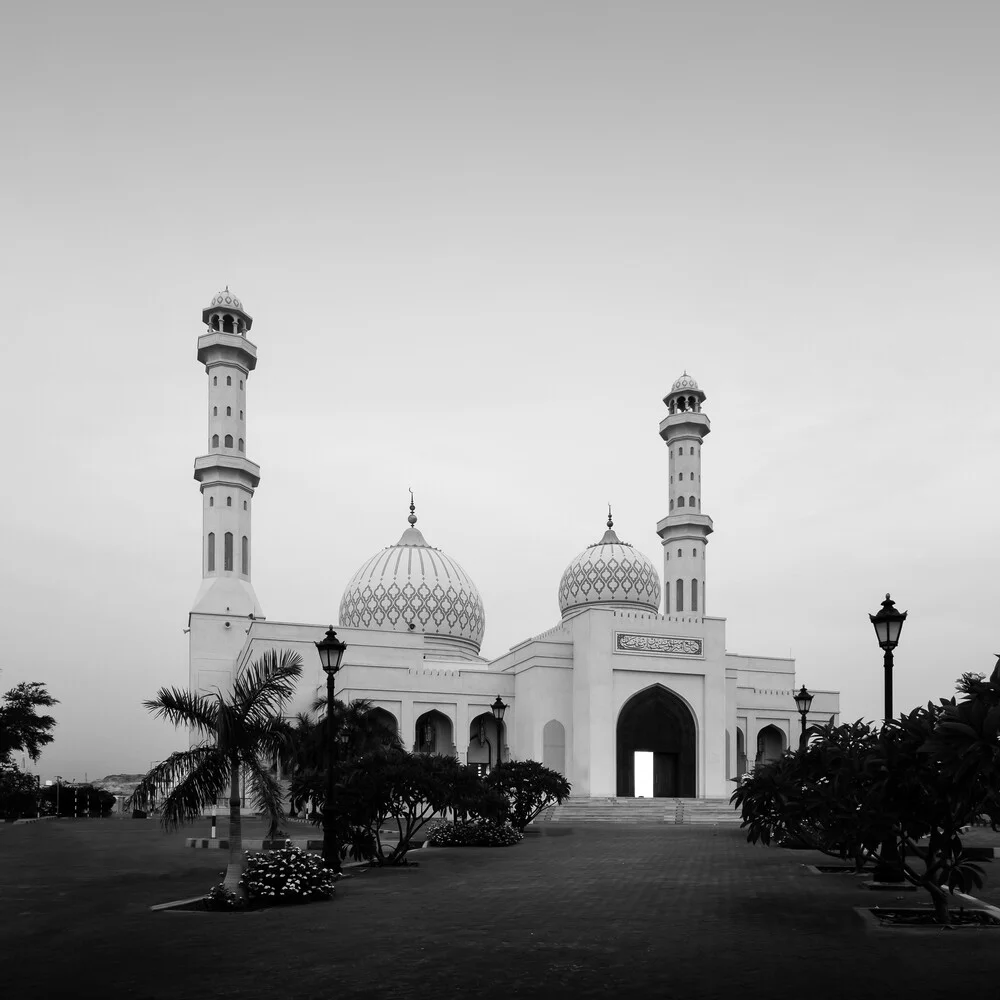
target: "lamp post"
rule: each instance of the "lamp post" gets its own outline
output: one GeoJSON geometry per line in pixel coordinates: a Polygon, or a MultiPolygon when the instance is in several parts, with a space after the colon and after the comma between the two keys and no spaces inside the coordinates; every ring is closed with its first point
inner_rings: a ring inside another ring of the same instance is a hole
{"type": "MultiPolygon", "coordinates": [[[[892,685],[893,651],[898,643],[903,623],[906,619],[908,612],[898,612],[888,592],[878,613],[869,617],[876,633],[878,642],[884,653],[884,721],[887,725],[894,718],[892,685]]],[[[904,879],[898,841],[894,835],[885,839],[881,847],[879,863],[873,875],[873,882],[902,883],[904,879]]]]}
{"type": "Polygon", "coordinates": [[[327,868],[340,873],[340,845],[336,843],[334,804],[334,763],[335,741],[334,700],[335,677],[341,666],[347,644],[337,639],[336,633],[331,624],[322,642],[315,642],[322,666],[327,676],[327,717],[326,721],[327,735],[327,778],[323,814],[323,860],[327,868]]]}
{"type": "Polygon", "coordinates": [[[63,780],[63,776],[56,775],[56,817],[58,819],[60,815],[60,801],[61,783],[63,780]]]}
{"type": "Polygon", "coordinates": [[[491,706],[492,713],[496,722],[497,739],[496,756],[496,767],[502,763],[502,747],[503,743],[502,728],[504,716],[507,706],[498,694],[496,699],[491,706]]]}
{"type": "Polygon", "coordinates": [[[801,730],[799,746],[800,751],[804,750],[807,745],[806,726],[807,728],[807,715],[810,709],[814,697],[803,685],[798,693],[794,696],[794,700],[801,717],[801,730]]]}

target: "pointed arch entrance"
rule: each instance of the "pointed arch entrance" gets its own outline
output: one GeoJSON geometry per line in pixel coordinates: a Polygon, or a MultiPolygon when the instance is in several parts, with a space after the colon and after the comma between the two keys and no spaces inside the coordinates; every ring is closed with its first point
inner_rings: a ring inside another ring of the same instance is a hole
{"type": "Polygon", "coordinates": [[[675,694],[658,683],[632,696],[623,707],[618,717],[616,747],[617,775],[617,795],[623,797],[635,796],[635,751],[653,752],[653,797],[696,797],[696,724],[691,709],[675,694]]]}

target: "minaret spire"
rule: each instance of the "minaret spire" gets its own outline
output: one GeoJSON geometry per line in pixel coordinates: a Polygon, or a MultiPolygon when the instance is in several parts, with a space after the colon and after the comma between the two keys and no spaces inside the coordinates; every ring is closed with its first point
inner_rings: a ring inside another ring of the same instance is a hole
{"type": "Polygon", "coordinates": [[[409,489],[410,497],[409,514],[407,519],[410,526],[415,526],[418,520],[415,511],[414,494],[412,488],[409,489]]]}
{"type": "Polygon", "coordinates": [[[706,581],[705,560],[708,536],[713,530],[712,519],[701,512],[701,452],[704,438],[710,431],[710,420],[701,410],[706,395],[685,369],[664,399],[669,414],[660,422],[659,433],[669,448],[669,514],[656,525],[664,550],[664,613],[668,615],[685,614],[704,615],[706,607],[706,581]]]}

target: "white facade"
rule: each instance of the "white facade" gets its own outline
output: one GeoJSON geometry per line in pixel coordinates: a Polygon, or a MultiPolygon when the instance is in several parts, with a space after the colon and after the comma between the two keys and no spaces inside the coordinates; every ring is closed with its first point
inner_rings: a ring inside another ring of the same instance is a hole
{"type": "MultiPolygon", "coordinates": [[[[605,535],[570,562],[557,589],[562,621],[489,663],[479,656],[486,618],[477,588],[455,559],[428,544],[418,527],[413,502],[400,540],[370,558],[352,578],[341,601],[338,636],[349,645],[337,681],[338,699],[364,698],[391,715],[406,745],[414,750],[450,753],[467,762],[492,764],[499,741],[503,758],[533,758],[565,773],[576,796],[635,795],[635,752],[654,754],[654,796],[727,797],[749,762],[774,756],[798,740],[801,720],[794,703],[795,661],[726,653],[724,618],[706,616],[706,549],[713,522],[701,510],[701,450],[711,425],[702,410],[705,394],[685,372],[664,399],[668,411],[658,430],[669,451],[669,511],[656,527],[664,548],[664,586],[650,560],[616,536],[610,510],[605,535]],[[508,707],[499,739],[490,706],[498,694],[508,707]]],[[[250,581],[250,511],[260,469],[246,458],[246,383],[256,364],[256,348],[245,337],[253,320],[226,288],[202,314],[208,330],[198,341],[198,356],[209,376],[209,452],[194,462],[204,506],[202,585],[190,615],[190,683],[193,690],[225,689],[242,666],[270,648],[295,648],[305,660],[304,677],[292,711],[304,711],[326,686],[315,645],[324,636],[327,625],[269,621],[263,617],[250,581]]],[[[817,691],[807,722],[820,724],[839,716],[839,693],[817,691]]]]}

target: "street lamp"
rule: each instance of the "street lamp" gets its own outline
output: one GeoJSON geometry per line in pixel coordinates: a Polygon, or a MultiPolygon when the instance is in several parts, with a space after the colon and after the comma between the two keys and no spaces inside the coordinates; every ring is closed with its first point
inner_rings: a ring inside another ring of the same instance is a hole
{"type": "MultiPolygon", "coordinates": [[[[908,612],[898,612],[888,592],[878,613],[869,617],[876,633],[879,646],[884,650],[884,721],[887,725],[894,718],[892,685],[893,651],[898,643],[903,623],[906,619],[908,612]]],[[[898,841],[895,836],[890,836],[882,843],[879,863],[873,875],[873,882],[902,883],[904,879],[898,841]]]]}
{"type": "Polygon", "coordinates": [[[327,733],[327,777],[323,816],[323,860],[327,868],[340,873],[340,847],[336,842],[334,808],[334,763],[335,741],[334,697],[335,676],[341,667],[347,644],[337,639],[336,633],[331,624],[323,640],[315,643],[322,666],[327,676],[327,717],[326,721],[327,733]]]}
{"type": "Polygon", "coordinates": [[[498,694],[496,699],[491,706],[491,709],[496,722],[497,739],[496,758],[496,763],[498,767],[502,762],[502,747],[503,743],[502,732],[502,727],[504,716],[507,706],[498,694]]]}
{"type": "Polygon", "coordinates": [[[798,693],[794,696],[794,700],[801,717],[801,731],[799,747],[800,751],[805,750],[807,743],[806,731],[807,723],[807,715],[810,709],[814,696],[803,685],[798,693]]]}

